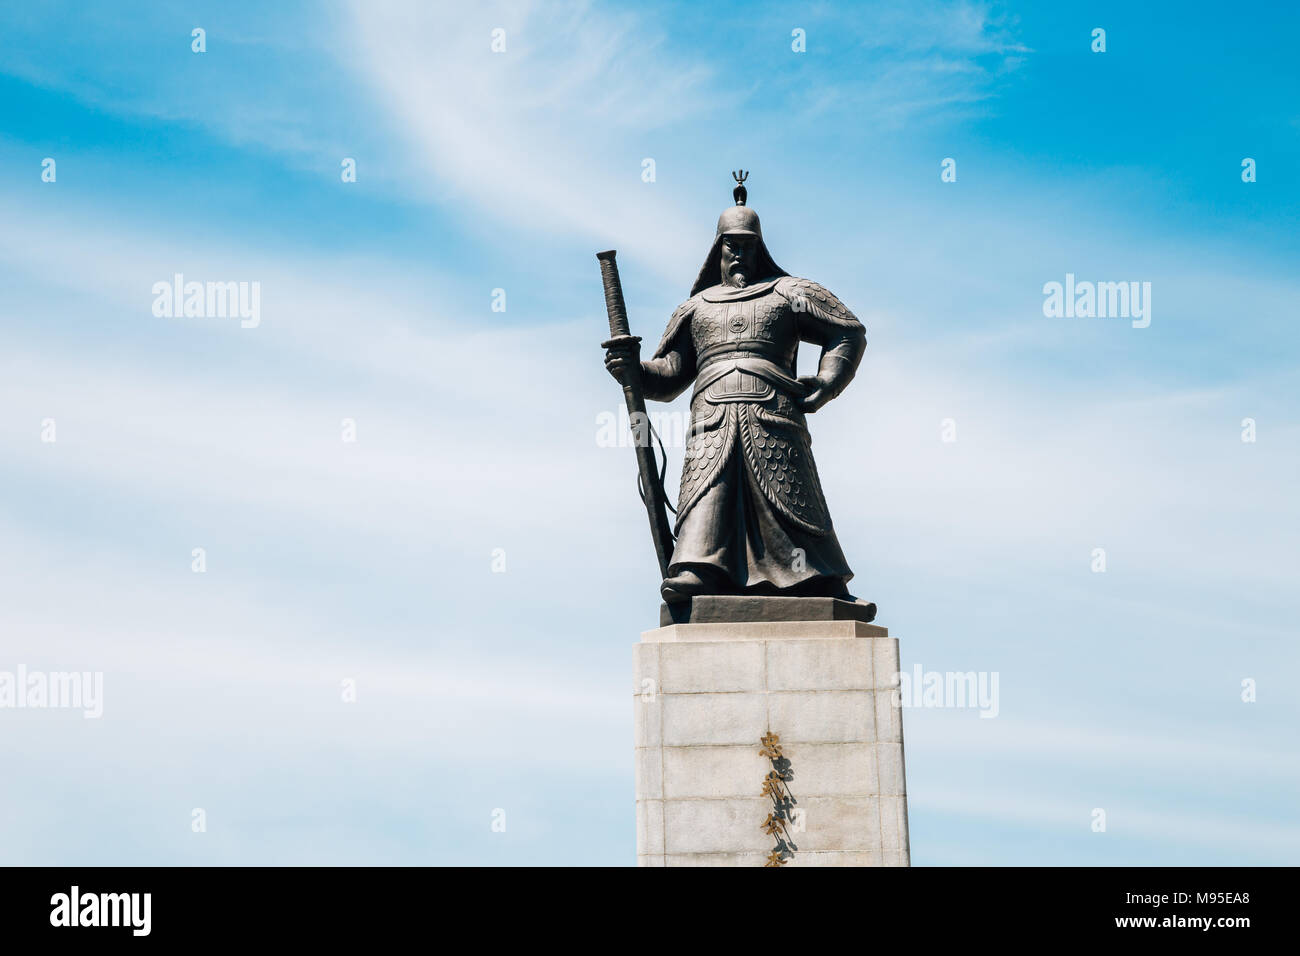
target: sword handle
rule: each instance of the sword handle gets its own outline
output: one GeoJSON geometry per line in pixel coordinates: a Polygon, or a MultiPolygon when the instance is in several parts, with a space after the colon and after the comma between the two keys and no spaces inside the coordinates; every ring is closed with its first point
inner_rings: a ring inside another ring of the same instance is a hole
{"type": "Polygon", "coordinates": [[[630,335],[630,330],[622,288],[616,260],[616,250],[608,250],[596,254],[600,264],[610,329],[611,338],[630,335]]]}

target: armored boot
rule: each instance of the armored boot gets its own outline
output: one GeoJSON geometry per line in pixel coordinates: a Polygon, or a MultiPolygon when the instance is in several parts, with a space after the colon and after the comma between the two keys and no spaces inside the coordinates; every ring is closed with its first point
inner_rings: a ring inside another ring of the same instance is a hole
{"type": "Polygon", "coordinates": [[[665,603],[677,603],[689,601],[693,596],[713,593],[717,593],[717,588],[694,571],[688,568],[664,580],[660,590],[665,603]]]}

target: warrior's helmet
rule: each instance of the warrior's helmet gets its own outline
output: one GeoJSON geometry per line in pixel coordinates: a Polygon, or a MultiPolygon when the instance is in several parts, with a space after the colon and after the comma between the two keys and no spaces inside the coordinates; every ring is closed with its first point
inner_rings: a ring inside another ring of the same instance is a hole
{"type": "Polygon", "coordinates": [[[721,246],[723,235],[745,235],[754,237],[756,242],[755,254],[756,272],[752,285],[788,274],[776,265],[766,247],[763,239],[758,215],[746,205],[747,191],[744,184],[750,174],[743,170],[732,174],[736,182],[733,195],[736,205],[725,210],[719,218],[714,242],[691,290],[692,296],[719,283],[721,271],[721,246]]]}

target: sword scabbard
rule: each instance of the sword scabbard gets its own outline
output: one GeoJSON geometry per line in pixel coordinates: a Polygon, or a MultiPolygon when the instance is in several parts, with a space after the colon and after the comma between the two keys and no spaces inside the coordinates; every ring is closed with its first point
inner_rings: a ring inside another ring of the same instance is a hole
{"type": "MultiPolygon", "coordinates": [[[[647,427],[640,436],[634,432],[638,466],[655,550],[662,578],[667,578],[672,551],[672,534],[667,517],[666,496],[655,465],[654,452],[647,427]]],[[[630,331],[617,263],[615,250],[596,253],[600,264],[611,337],[616,338],[630,335],[630,331]]],[[[630,419],[634,422],[648,422],[646,411],[639,364],[634,362],[624,373],[623,390],[630,419]]]]}

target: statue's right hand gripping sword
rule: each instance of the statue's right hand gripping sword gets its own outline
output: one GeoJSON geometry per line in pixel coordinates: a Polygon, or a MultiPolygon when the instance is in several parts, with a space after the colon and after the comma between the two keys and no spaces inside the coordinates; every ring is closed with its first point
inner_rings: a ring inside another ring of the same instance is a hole
{"type": "MultiPolygon", "coordinates": [[[[661,475],[657,470],[649,423],[646,411],[639,364],[633,363],[622,376],[624,394],[633,432],[642,496],[648,515],[652,538],[662,578],[666,578],[673,548],[673,537],[667,514],[667,502],[661,475]]],[[[631,335],[614,250],[597,253],[601,269],[611,337],[617,338],[631,335]]]]}

